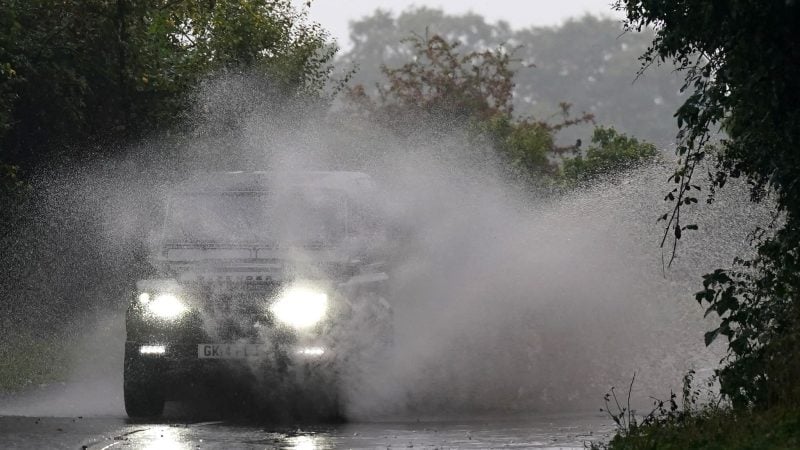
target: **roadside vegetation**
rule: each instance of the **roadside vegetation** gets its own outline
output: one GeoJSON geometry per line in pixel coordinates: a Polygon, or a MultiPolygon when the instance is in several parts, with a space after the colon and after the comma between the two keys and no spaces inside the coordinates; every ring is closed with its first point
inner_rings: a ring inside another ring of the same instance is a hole
{"type": "Polygon", "coordinates": [[[24,331],[20,334],[4,338],[3,344],[0,348],[0,359],[3,363],[0,367],[0,395],[6,391],[15,391],[62,380],[65,374],[64,369],[68,364],[71,353],[71,347],[65,339],[58,339],[53,336],[35,336],[29,331],[24,331]]]}
{"type": "Polygon", "coordinates": [[[643,414],[631,408],[629,393],[635,382],[635,374],[627,392],[619,392],[613,387],[605,396],[605,407],[601,409],[616,426],[616,432],[609,442],[597,442],[587,443],[588,448],[595,449],[650,450],[663,449],[667,450],[694,449],[703,450],[792,449],[800,447],[800,412],[795,407],[779,406],[767,409],[750,409],[733,407],[728,399],[716,390],[714,379],[707,380],[705,386],[699,387],[695,385],[695,371],[689,371],[684,377],[681,393],[671,392],[667,399],[652,398],[652,409],[643,414]]]}
{"type": "Polygon", "coordinates": [[[672,396],[668,408],[660,407],[639,420],[617,403],[612,415],[620,431],[607,445],[612,449],[787,449],[800,447],[800,299],[800,271],[800,186],[797,182],[800,166],[797,146],[800,141],[800,70],[796,63],[800,54],[796,22],[800,15],[800,6],[793,2],[770,2],[742,1],[715,3],[628,0],[615,4],[627,13],[626,29],[631,33],[650,27],[656,32],[652,45],[642,56],[643,70],[654,64],[673,61],[685,75],[685,90],[690,94],[676,112],[679,128],[677,153],[681,160],[673,176],[675,187],[665,198],[674,206],[662,218],[666,223],[663,243],[675,254],[680,252],[681,231],[698,229],[681,218],[681,212],[696,205],[703,189],[708,189],[705,200],[713,203],[715,194],[732,178],[746,178],[752,202],[772,202],[774,220],[767,228],[751,230],[755,256],[749,259],[736,258],[731,268],[716,270],[703,276],[702,288],[695,299],[718,319],[718,326],[704,335],[706,344],[725,338],[729,350],[716,374],[720,396],[719,401],[697,405],[694,398],[685,398],[681,409],[672,396]],[[712,163],[706,183],[698,182],[707,159],[712,163]]]}
{"type": "Polygon", "coordinates": [[[597,445],[593,448],[607,448],[627,450],[646,450],[653,449],[676,450],[692,449],[703,450],[748,450],[765,449],[788,450],[800,447],[800,413],[794,408],[779,407],[764,411],[755,412],[705,406],[704,409],[683,415],[662,415],[651,421],[647,421],[619,432],[606,446],[597,445]]]}

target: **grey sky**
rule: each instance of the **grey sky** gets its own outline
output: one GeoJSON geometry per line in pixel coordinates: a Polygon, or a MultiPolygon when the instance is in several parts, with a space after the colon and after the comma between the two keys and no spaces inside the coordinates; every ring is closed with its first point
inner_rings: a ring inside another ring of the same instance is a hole
{"type": "MultiPolygon", "coordinates": [[[[558,25],[568,18],[581,16],[586,13],[621,18],[620,14],[609,7],[613,0],[559,0],[555,1],[541,0],[437,0],[422,1],[417,0],[313,0],[310,10],[310,18],[324,26],[337,40],[342,49],[350,48],[348,22],[371,14],[375,9],[380,8],[397,13],[412,6],[424,6],[442,9],[449,13],[463,13],[471,11],[483,15],[490,22],[501,20],[507,21],[513,28],[522,28],[534,25],[539,26],[558,25]]],[[[304,5],[306,0],[292,0],[297,6],[304,5]]]]}

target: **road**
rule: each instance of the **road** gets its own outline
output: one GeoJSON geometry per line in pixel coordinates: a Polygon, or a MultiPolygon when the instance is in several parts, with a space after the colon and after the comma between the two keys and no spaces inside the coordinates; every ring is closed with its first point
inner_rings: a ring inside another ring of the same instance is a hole
{"type": "Polygon", "coordinates": [[[608,418],[596,413],[520,416],[497,418],[422,419],[410,418],[331,425],[274,424],[208,419],[215,414],[201,413],[182,403],[168,401],[164,419],[157,422],[131,421],[124,415],[117,381],[85,380],[36,388],[21,395],[0,397],[0,448],[5,449],[186,449],[294,449],[298,450],[347,449],[398,449],[403,448],[426,449],[490,448],[583,449],[586,442],[607,438],[612,429],[608,418]]]}
{"type": "Polygon", "coordinates": [[[0,395],[0,449],[168,449],[299,449],[308,450],[345,448],[368,449],[540,448],[583,449],[585,442],[603,439],[612,431],[611,421],[599,413],[521,416],[498,418],[461,417],[449,420],[408,417],[335,425],[294,425],[290,424],[246,423],[223,420],[213,411],[201,411],[177,402],[168,402],[164,420],[152,423],[131,421],[125,416],[122,399],[121,355],[105,350],[122,348],[120,333],[115,332],[101,339],[92,339],[99,343],[83,353],[92,356],[78,361],[69,382],[32,387],[20,393],[0,395]]]}
{"type": "Polygon", "coordinates": [[[607,419],[596,415],[560,415],[507,419],[355,423],[339,425],[308,425],[302,426],[242,424],[220,421],[202,422],[170,419],[156,423],[132,422],[123,417],[30,417],[8,416],[0,417],[0,447],[15,449],[180,449],[294,449],[299,450],[348,449],[479,449],[488,448],[583,449],[585,442],[600,439],[610,430],[607,419]]]}

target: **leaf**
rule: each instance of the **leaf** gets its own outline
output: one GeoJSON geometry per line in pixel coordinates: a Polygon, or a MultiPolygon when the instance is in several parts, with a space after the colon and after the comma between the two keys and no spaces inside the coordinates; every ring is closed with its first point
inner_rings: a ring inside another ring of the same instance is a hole
{"type": "Polygon", "coordinates": [[[708,346],[712,344],[720,334],[720,328],[717,328],[717,329],[707,332],[704,335],[704,341],[706,346],[708,346]]]}
{"type": "Polygon", "coordinates": [[[713,299],[714,291],[710,290],[705,290],[699,292],[695,294],[695,298],[698,303],[702,304],[704,300],[710,303],[713,299]]]}

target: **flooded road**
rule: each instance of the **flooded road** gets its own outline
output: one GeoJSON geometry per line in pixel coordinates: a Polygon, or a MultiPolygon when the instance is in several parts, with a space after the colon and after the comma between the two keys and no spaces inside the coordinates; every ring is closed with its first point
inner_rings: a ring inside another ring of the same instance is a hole
{"type": "Polygon", "coordinates": [[[313,450],[334,449],[399,449],[404,448],[427,449],[491,449],[495,448],[534,449],[582,449],[587,442],[606,439],[611,430],[608,419],[598,414],[571,414],[484,420],[479,419],[434,421],[356,423],[338,425],[276,426],[234,423],[221,421],[197,422],[178,420],[168,420],[156,423],[133,422],[123,417],[72,417],[68,418],[0,417],[0,447],[16,449],[40,449],[44,448],[83,449],[277,449],[313,450]]]}
{"type": "Polygon", "coordinates": [[[359,423],[331,426],[319,425],[297,426],[261,426],[220,422],[190,422],[132,423],[123,418],[58,418],[0,417],[0,438],[3,448],[36,449],[42,448],[89,449],[135,448],[150,449],[214,449],[247,448],[314,450],[347,448],[352,449],[419,448],[423,449],[494,448],[532,448],[563,449],[584,448],[584,443],[604,438],[610,430],[607,419],[600,416],[578,415],[565,415],[522,419],[413,422],[359,423]]]}
{"type": "Polygon", "coordinates": [[[404,416],[376,419],[364,415],[362,421],[332,425],[232,421],[218,411],[180,402],[167,402],[163,420],[152,422],[129,420],[125,414],[122,397],[122,357],[116,352],[102,352],[102,348],[120,349],[121,333],[115,332],[103,339],[93,339],[105,344],[86,352],[98,358],[99,362],[79,360],[86,370],[73,372],[73,381],[31,387],[15,394],[0,394],[0,449],[232,449],[295,449],[299,450],[346,449],[488,449],[493,448],[582,449],[587,442],[607,439],[613,428],[611,420],[595,409],[599,404],[586,404],[595,412],[551,414],[544,413],[501,417],[462,416],[455,418],[404,416]]]}

